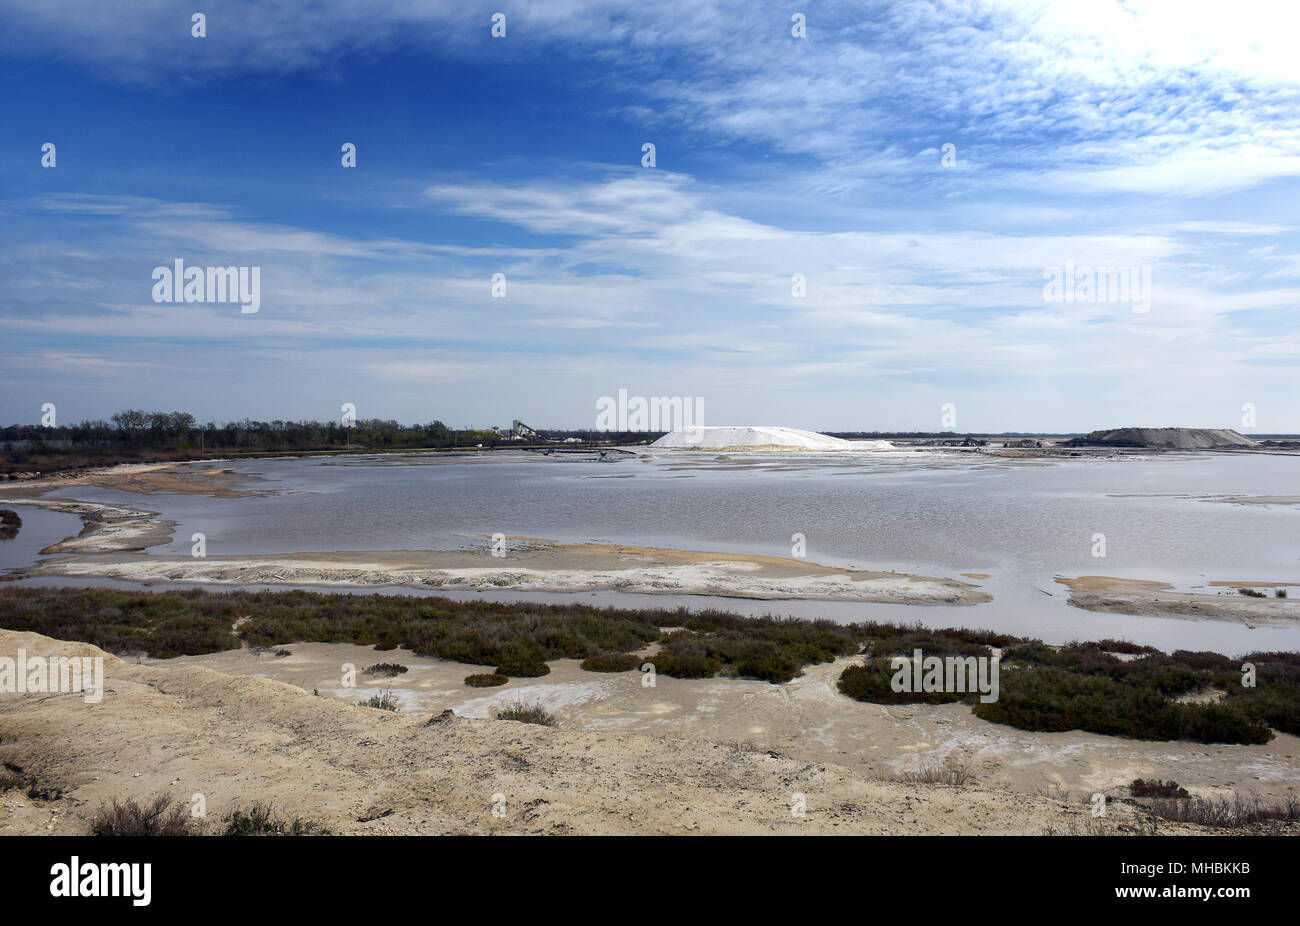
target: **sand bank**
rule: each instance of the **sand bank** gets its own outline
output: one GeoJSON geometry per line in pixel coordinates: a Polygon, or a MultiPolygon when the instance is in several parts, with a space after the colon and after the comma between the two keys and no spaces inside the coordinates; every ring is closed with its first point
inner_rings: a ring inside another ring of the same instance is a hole
{"type": "Polygon", "coordinates": [[[175,521],[157,519],[155,512],[119,506],[68,499],[24,498],[13,497],[5,499],[5,504],[30,506],[78,515],[84,523],[80,534],[48,546],[41,550],[41,554],[123,552],[135,552],[169,542],[175,527],[175,521]]]}
{"type": "Polygon", "coordinates": [[[140,494],[159,492],[208,495],[216,497],[247,497],[262,494],[242,487],[246,480],[231,469],[210,465],[212,461],[202,467],[191,463],[124,464],[115,466],[54,475],[0,486],[0,498],[35,497],[50,490],[79,485],[90,485],[140,494]]]}
{"type": "MultiPolygon", "coordinates": [[[[1172,617],[1189,619],[1233,621],[1251,626],[1296,626],[1300,621],[1300,598],[1256,598],[1232,594],[1205,594],[1176,591],[1172,585],[1158,581],[1099,576],[1059,577],[1055,580],[1070,590],[1069,604],[1085,610],[1145,616],[1172,617]]],[[[1208,584],[1233,589],[1243,587],[1280,587],[1293,583],[1279,582],[1250,583],[1234,581],[1216,581],[1208,584]]]]}
{"type": "Polygon", "coordinates": [[[137,555],[87,555],[47,562],[18,572],[22,576],[104,577],[143,582],[184,582],[223,585],[281,584],[362,587],[402,586],[425,589],[569,592],[611,590],[639,593],[773,599],[800,599],[964,606],[992,599],[972,584],[948,578],[843,569],[796,559],[599,544],[562,545],[529,538],[521,548],[499,558],[486,551],[403,551],[300,553],[196,558],[137,555]]]}

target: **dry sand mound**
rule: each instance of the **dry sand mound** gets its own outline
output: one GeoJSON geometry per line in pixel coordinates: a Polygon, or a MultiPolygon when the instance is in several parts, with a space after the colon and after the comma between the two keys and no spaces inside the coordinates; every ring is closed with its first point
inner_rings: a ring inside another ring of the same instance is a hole
{"type": "Polygon", "coordinates": [[[775,450],[780,451],[803,450],[811,451],[884,450],[893,449],[893,445],[885,441],[846,440],[806,430],[774,426],[755,427],[696,427],[670,432],[653,443],[651,447],[671,449],[710,450],[775,450]]]}

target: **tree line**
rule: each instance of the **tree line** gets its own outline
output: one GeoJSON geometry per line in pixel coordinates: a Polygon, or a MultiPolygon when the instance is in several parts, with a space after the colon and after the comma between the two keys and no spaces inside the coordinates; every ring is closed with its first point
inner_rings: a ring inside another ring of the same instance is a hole
{"type": "Polygon", "coordinates": [[[273,420],[199,424],[192,414],[180,411],[156,412],[127,409],[108,418],[52,427],[18,424],[0,428],[0,444],[23,444],[30,451],[66,446],[83,449],[198,451],[207,450],[258,450],[267,452],[358,447],[381,448],[435,448],[500,441],[500,436],[489,430],[454,430],[438,420],[425,424],[403,425],[394,420],[357,420],[350,425],[334,422],[273,420]]]}

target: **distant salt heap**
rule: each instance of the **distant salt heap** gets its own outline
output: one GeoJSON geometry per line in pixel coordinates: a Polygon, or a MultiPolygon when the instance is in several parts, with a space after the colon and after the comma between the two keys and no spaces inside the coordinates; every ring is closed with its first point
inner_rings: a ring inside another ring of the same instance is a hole
{"type": "Polygon", "coordinates": [[[668,449],[726,451],[806,451],[887,450],[894,448],[888,441],[845,440],[810,431],[783,427],[769,426],[765,427],[697,427],[669,432],[651,445],[655,448],[668,449]]]}

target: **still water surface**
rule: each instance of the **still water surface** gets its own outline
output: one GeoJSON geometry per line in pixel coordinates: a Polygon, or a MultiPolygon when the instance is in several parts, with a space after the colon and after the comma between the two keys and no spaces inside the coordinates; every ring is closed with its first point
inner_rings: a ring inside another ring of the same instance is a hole
{"type": "MultiPolygon", "coordinates": [[[[1205,499],[1225,495],[1300,495],[1300,457],[1257,455],[1186,455],[1021,465],[949,454],[787,455],[686,454],[678,452],[599,462],[514,453],[256,460],[228,464],[264,497],[226,499],[174,494],[137,495],[79,485],[52,496],[143,506],[179,523],[173,541],[150,552],[189,553],[191,533],[204,532],[209,555],[345,550],[450,549],[479,545],[494,532],[571,542],[611,542],[685,549],[790,556],[793,533],[806,535],[807,559],[825,564],[953,576],[965,571],[993,574],[981,583],[996,600],[964,609],[839,603],[706,601],[749,613],[775,613],[991,627],[1055,640],[1117,636],[1167,647],[1209,648],[1232,652],[1266,648],[1300,649],[1300,629],[1255,629],[1227,624],[1096,614],[1068,608],[1056,575],[1096,574],[1161,580],[1189,589],[1213,580],[1300,581],[1300,506],[1223,504],[1205,499]],[[1097,534],[1105,536],[1106,557],[1093,557],[1097,534]]],[[[640,598],[662,607],[666,597],[609,593],[577,598],[628,604],[640,598]]],[[[0,550],[0,564],[13,566],[34,560],[25,547],[0,550]]],[[[41,535],[52,531],[49,513],[42,513],[41,535]]],[[[547,596],[493,593],[492,597],[575,597],[547,596]]]]}

